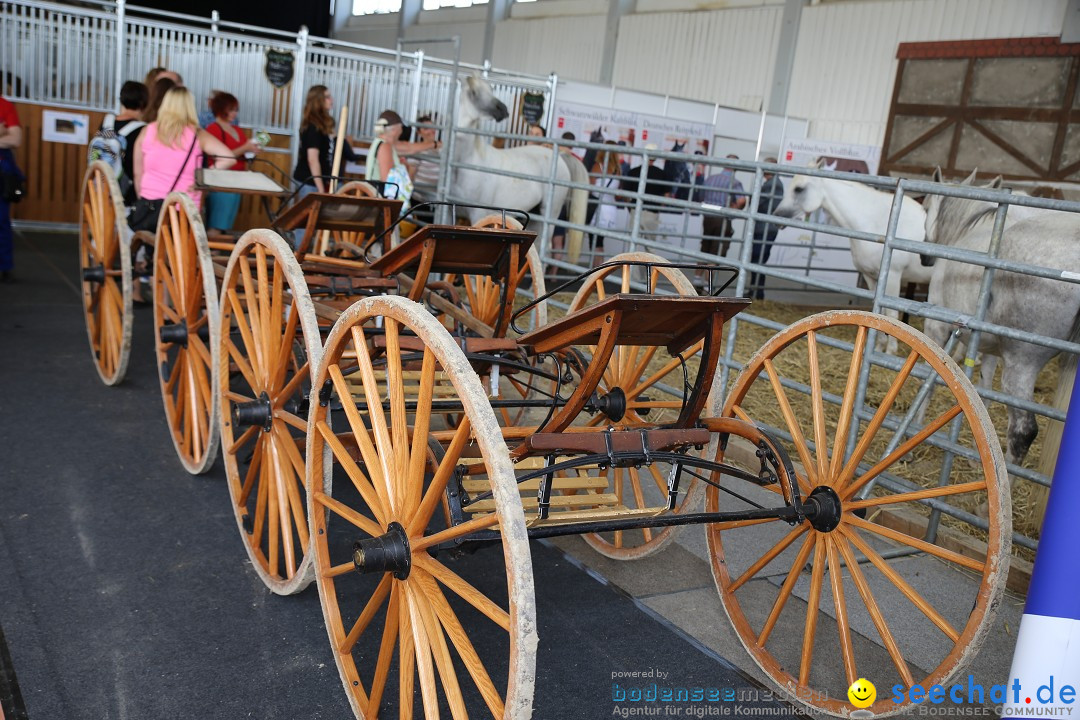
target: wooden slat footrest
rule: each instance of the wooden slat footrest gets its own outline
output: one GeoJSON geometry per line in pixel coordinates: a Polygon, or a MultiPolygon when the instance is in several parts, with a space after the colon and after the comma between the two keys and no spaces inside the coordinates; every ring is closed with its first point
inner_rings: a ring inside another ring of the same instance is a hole
{"type": "Polygon", "coordinates": [[[547,519],[540,520],[535,517],[526,517],[526,527],[538,527],[616,519],[655,517],[665,512],[666,508],[662,506],[638,509],[631,509],[621,505],[616,506],[585,510],[574,510],[551,513],[547,519]]]}
{"type": "MultiPolygon", "coordinates": [[[[616,505],[619,501],[618,497],[614,494],[603,494],[586,493],[571,495],[553,495],[550,499],[550,507],[552,512],[562,508],[579,508],[616,505]]],[[[470,513],[482,513],[495,511],[496,500],[492,498],[476,502],[464,507],[463,510],[470,513]]],[[[535,510],[538,506],[538,499],[534,496],[524,496],[520,499],[524,510],[535,510]]]]}
{"type": "MultiPolygon", "coordinates": [[[[553,477],[552,486],[553,491],[577,490],[581,491],[607,489],[609,482],[606,477],[585,475],[576,477],[553,477]]],[[[471,494],[479,494],[490,490],[490,482],[485,479],[467,479],[462,481],[464,489],[471,494]]],[[[518,484],[519,491],[537,493],[541,478],[537,477],[522,482],[518,484]]]]}
{"type": "MultiPolygon", "coordinates": [[[[536,433],[525,438],[524,443],[527,455],[535,455],[555,453],[570,454],[604,454],[608,451],[607,438],[610,438],[611,448],[614,452],[631,452],[643,450],[642,430],[631,431],[576,433],[536,433]]],[[[660,429],[644,431],[646,438],[645,442],[650,452],[672,451],[691,446],[706,446],[710,440],[710,432],[702,427],[689,429],[660,429]]]]}

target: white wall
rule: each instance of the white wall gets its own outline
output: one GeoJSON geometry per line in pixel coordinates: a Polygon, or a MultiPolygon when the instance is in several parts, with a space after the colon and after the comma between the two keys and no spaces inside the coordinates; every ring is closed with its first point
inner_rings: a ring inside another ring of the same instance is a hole
{"type": "Polygon", "coordinates": [[[761,110],[762,98],[771,83],[773,62],[779,37],[782,8],[772,6],[759,8],[685,12],[639,13],[623,17],[620,24],[613,81],[616,86],[625,87],[709,102],[754,111],[761,110]]]}
{"type": "Polygon", "coordinates": [[[493,64],[497,67],[536,74],[557,73],[562,77],[593,83],[599,79],[602,52],[602,43],[605,32],[606,15],[592,14],[557,17],[543,17],[535,19],[512,19],[498,23],[493,50],[493,64]]]}
{"type": "Polygon", "coordinates": [[[787,109],[789,114],[811,119],[810,136],[816,139],[875,145],[882,143],[897,66],[896,52],[899,42],[915,42],[1060,35],[1067,0],[877,0],[868,2],[829,3],[808,7],[803,11],[787,109]]]}
{"type": "MultiPolygon", "coordinates": [[[[803,8],[787,109],[788,115],[810,119],[810,138],[876,145],[882,142],[897,64],[897,45],[906,42],[1060,35],[1068,0],[820,0],[803,8]]],[[[615,86],[758,112],[771,84],[783,10],[783,0],[638,0],[637,12],[621,18],[614,77],[615,86]]],[[[542,75],[555,71],[564,79],[594,82],[598,80],[608,0],[542,0],[513,6],[511,18],[497,25],[492,62],[498,67],[542,75]]],[[[481,62],[486,6],[421,13],[421,23],[407,31],[410,38],[461,34],[463,61],[481,62]]],[[[373,20],[352,18],[341,38],[357,42],[394,47],[398,15],[392,14],[373,20]]],[[[445,57],[446,47],[430,46],[424,52],[445,57]]]]}

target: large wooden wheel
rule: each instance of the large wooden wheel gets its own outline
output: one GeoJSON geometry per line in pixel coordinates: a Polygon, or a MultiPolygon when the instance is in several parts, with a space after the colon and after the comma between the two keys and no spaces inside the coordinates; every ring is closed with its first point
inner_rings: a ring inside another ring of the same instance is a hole
{"type": "Polygon", "coordinates": [[[218,347],[211,339],[217,336],[219,319],[216,280],[205,230],[197,208],[185,193],[172,193],[167,198],[155,242],[153,285],[156,354],[162,398],[173,444],[184,467],[192,474],[205,473],[215,462],[219,438],[218,406],[215,401],[218,363],[215,358],[218,347]]]}
{"type": "MultiPolygon", "coordinates": [[[[678,418],[681,409],[684,384],[684,367],[691,382],[696,373],[697,358],[693,357],[703,347],[701,341],[682,353],[682,359],[668,356],[660,347],[617,346],[595,393],[599,397],[622,397],[624,410],[613,414],[598,412],[585,423],[590,426],[618,428],[669,423],[678,418]]],[[[600,492],[615,493],[621,505],[636,511],[662,505],[666,499],[669,463],[653,463],[639,468],[610,468],[592,471],[608,478],[608,488],[600,492]]],[[[660,550],[673,540],[681,528],[671,527],[582,535],[586,542],[600,553],[613,559],[632,560],[646,557],[660,550]]],[[[568,313],[598,302],[610,294],[636,292],[631,287],[632,278],[643,280],[641,266],[617,266],[598,271],[578,291],[569,306],[568,313]]],[[[652,269],[650,283],[655,291],[684,295],[697,295],[693,285],[678,268],[657,267],[652,269]]],[[[704,485],[693,478],[686,477],[674,512],[684,512],[700,508],[704,485]]],[[[632,261],[665,263],[670,262],[654,253],[628,252],[616,256],[607,262],[632,261]]],[[[716,415],[719,411],[719,393],[712,393],[705,414],[716,415]]]]}
{"type": "MultiPolygon", "coordinates": [[[[503,284],[501,280],[487,276],[467,275],[459,277],[450,274],[446,280],[456,283],[460,282],[464,289],[463,295],[473,316],[490,326],[495,327],[500,309],[500,301],[503,284]]],[[[542,264],[534,246],[526,253],[526,263],[517,271],[513,286],[526,291],[529,300],[542,296],[546,291],[542,264]]],[[[547,302],[542,302],[517,320],[517,325],[527,332],[547,324],[547,302]]],[[[513,217],[492,214],[479,220],[473,227],[488,228],[502,228],[521,230],[523,226],[513,217]]],[[[523,305],[515,300],[514,306],[523,305]]]]}
{"type": "MultiPolygon", "coordinates": [[[[812,316],[778,333],[750,358],[727,398],[723,413],[775,429],[795,463],[801,494],[835,499],[837,510],[818,520],[791,527],[779,521],[753,521],[707,526],[714,578],[725,610],[744,646],[764,672],[804,704],[833,715],[848,716],[847,688],[871,666],[879,698],[870,710],[876,715],[905,714],[911,704],[895,704],[883,687],[948,685],[980,647],[1004,588],[1009,562],[1011,511],[1004,462],[994,429],[981,400],[956,364],[921,333],[894,320],[865,312],[835,311],[812,316]],[[871,329],[898,343],[902,352],[894,368],[869,366],[865,413],[857,413],[856,396],[871,329]],[[939,383],[929,396],[931,422],[893,438],[928,376],[939,383]],[[931,511],[943,501],[960,509],[959,517],[944,516],[936,537],[925,534],[931,511]],[[926,440],[940,429],[962,449],[952,462],[926,440]],[[990,510],[989,531],[978,529],[974,509],[985,502],[990,510]],[[791,389],[792,376],[799,377],[806,394],[791,389]],[[848,342],[854,350],[831,347],[830,339],[848,342]],[[917,561],[912,553],[941,562],[917,561]],[[854,436],[854,453],[844,452],[854,436]]],[[[745,482],[724,480],[747,501],[777,506],[781,490],[774,485],[748,494],[745,482]]],[[[706,498],[706,510],[737,510],[750,506],[710,486],[706,498]]],[[[732,438],[726,456],[757,470],[753,449],[732,438]]]]}
{"type": "MultiPolygon", "coordinates": [[[[363,248],[366,239],[364,232],[344,231],[330,231],[330,247],[336,255],[353,259],[364,260],[365,256],[363,248]]],[[[344,184],[336,190],[334,194],[352,197],[379,197],[378,193],[372,184],[361,181],[351,181],[344,184]]]]}
{"type": "Polygon", "coordinates": [[[122,197],[112,169],[105,162],[95,161],[86,172],[81,190],[79,258],[84,314],[93,362],[102,382],[110,386],[119,384],[124,378],[129,360],[132,328],[132,264],[127,238],[128,232],[122,197]]]}
{"type": "Polygon", "coordinates": [[[310,413],[308,496],[319,592],[329,638],[346,692],[357,718],[412,717],[419,701],[422,716],[525,718],[531,715],[537,639],[532,574],[523,513],[506,445],[480,382],[452,337],[424,307],[399,296],[363,299],[343,312],[330,333],[315,382],[323,392],[310,413]],[[448,483],[457,483],[456,468],[467,464],[471,479],[490,482],[495,496],[495,512],[474,515],[464,523],[448,527],[444,510],[448,483]],[[445,559],[432,554],[436,547],[498,524],[502,540],[453,570],[445,559]],[[448,428],[439,412],[447,404],[458,404],[456,428],[448,428]],[[341,405],[332,423],[326,408],[341,405]]]}
{"type": "Polygon", "coordinates": [[[306,411],[311,372],[322,351],[317,321],[303,274],[289,246],[271,230],[252,230],[241,236],[230,257],[221,288],[217,362],[218,386],[217,401],[221,419],[221,439],[232,506],[248,554],[260,578],[276,594],[290,594],[302,590],[312,579],[304,490],[306,411]]]}

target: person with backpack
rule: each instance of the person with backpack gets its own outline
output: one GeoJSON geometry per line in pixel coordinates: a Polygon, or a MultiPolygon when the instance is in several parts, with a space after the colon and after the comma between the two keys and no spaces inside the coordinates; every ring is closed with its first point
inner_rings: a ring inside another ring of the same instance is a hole
{"type": "Polygon", "coordinates": [[[123,201],[129,212],[134,205],[136,198],[134,186],[133,149],[138,136],[146,124],[142,119],[142,114],[147,105],[149,93],[143,84],[135,81],[126,81],[121,89],[120,96],[121,109],[118,115],[106,114],[101,127],[90,141],[88,149],[88,162],[99,160],[106,162],[113,168],[123,197],[123,201]]]}

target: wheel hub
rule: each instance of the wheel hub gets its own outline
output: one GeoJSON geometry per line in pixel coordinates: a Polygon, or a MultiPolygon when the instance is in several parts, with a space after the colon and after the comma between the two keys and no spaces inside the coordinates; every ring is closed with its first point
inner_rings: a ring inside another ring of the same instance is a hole
{"type": "Polygon", "coordinates": [[[626,408],[626,397],[624,392],[621,388],[617,387],[608,393],[601,396],[594,396],[593,406],[597,410],[605,415],[613,422],[618,422],[625,416],[626,408]]]}
{"type": "Polygon", "coordinates": [[[270,399],[266,392],[263,392],[257,400],[234,404],[232,410],[232,418],[234,426],[238,427],[255,426],[261,426],[268,433],[272,427],[273,414],[270,399]]]}
{"type": "Polygon", "coordinates": [[[804,506],[805,513],[813,528],[820,532],[831,532],[839,525],[842,514],[842,503],[837,493],[829,486],[817,486],[809,495],[804,506]]]}
{"type": "Polygon", "coordinates": [[[85,282],[104,283],[106,275],[105,269],[103,265],[94,265],[83,269],[82,273],[83,281],[85,282]]]}
{"type": "Polygon", "coordinates": [[[362,539],[354,544],[353,562],[357,571],[364,574],[392,572],[395,578],[403,581],[409,576],[411,568],[411,552],[405,527],[396,522],[390,522],[386,533],[378,537],[362,539]]]}
{"type": "Polygon", "coordinates": [[[188,331],[186,321],[182,320],[178,323],[165,322],[160,328],[159,333],[160,341],[164,344],[175,344],[180,346],[186,348],[188,344],[188,331]]]}

